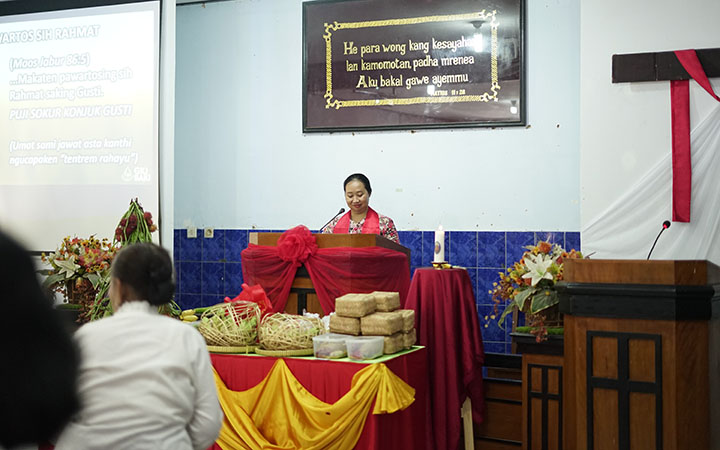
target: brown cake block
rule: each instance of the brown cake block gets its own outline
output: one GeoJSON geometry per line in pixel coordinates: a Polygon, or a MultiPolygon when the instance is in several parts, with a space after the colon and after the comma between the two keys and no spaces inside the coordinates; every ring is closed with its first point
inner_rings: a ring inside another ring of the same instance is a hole
{"type": "Polygon", "coordinates": [[[401,331],[390,336],[385,336],[384,341],[383,354],[391,354],[395,353],[404,349],[404,335],[401,331]]]}
{"type": "Polygon", "coordinates": [[[401,331],[402,330],[403,320],[401,315],[396,312],[377,312],[361,318],[361,330],[363,335],[378,336],[389,336],[401,331]]]}
{"type": "Polygon", "coordinates": [[[403,321],[403,325],[402,332],[408,332],[415,327],[415,311],[411,309],[403,309],[395,311],[402,315],[403,321]]]}
{"type": "Polygon", "coordinates": [[[358,318],[339,316],[337,313],[330,316],[329,326],[330,332],[335,333],[354,335],[360,335],[360,319],[358,318]]]}
{"type": "Polygon", "coordinates": [[[375,291],[371,293],[374,295],[376,302],[376,310],[386,312],[394,311],[400,308],[400,297],[398,292],[375,291]]]}
{"type": "Polygon", "coordinates": [[[375,297],[371,294],[366,294],[350,293],[337,298],[335,302],[335,311],[337,315],[348,317],[354,317],[359,318],[375,312],[376,310],[376,306],[375,297]]]}
{"type": "Polygon", "coordinates": [[[411,348],[416,342],[416,329],[412,327],[411,331],[402,333],[403,341],[403,345],[405,349],[411,348]]]}

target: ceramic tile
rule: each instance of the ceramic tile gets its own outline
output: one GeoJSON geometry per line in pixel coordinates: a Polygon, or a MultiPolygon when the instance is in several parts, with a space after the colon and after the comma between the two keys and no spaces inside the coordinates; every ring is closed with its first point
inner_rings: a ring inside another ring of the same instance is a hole
{"type": "Polygon", "coordinates": [[[199,238],[187,238],[187,233],[182,233],[180,243],[181,241],[181,261],[201,261],[202,255],[202,239],[198,237],[199,238]]]}
{"type": "Polygon", "coordinates": [[[202,307],[206,307],[215,305],[224,301],[224,296],[220,295],[207,294],[203,294],[200,301],[202,307]]]}
{"type": "Polygon", "coordinates": [[[411,252],[411,266],[418,267],[423,265],[422,244],[422,231],[400,231],[398,232],[401,245],[406,246],[411,252]]]}
{"type": "Polygon", "coordinates": [[[241,253],[248,245],[248,230],[230,229],[228,230],[224,230],[225,240],[225,260],[229,262],[241,262],[241,253]]]}
{"type": "Polygon", "coordinates": [[[498,342],[505,342],[505,331],[499,327],[495,321],[489,321],[491,322],[486,322],[481,325],[481,329],[484,343],[485,342],[493,341],[498,342]]]}
{"type": "Polygon", "coordinates": [[[182,281],[182,294],[201,294],[201,264],[198,262],[190,262],[180,261],[180,278],[182,281]]]}
{"type": "Polygon", "coordinates": [[[446,252],[446,256],[450,256],[448,260],[451,264],[466,267],[477,267],[477,232],[459,231],[452,231],[449,233],[449,245],[450,253],[446,252]]]}
{"type": "Polygon", "coordinates": [[[471,282],[473,295],[475,303],[477,303],[475,293],[476,295],[477,287],[477,269],[473,268],[467,268],[466,270],[469,276],[471,282]]]}
{"type": "Polygon", "coordinates": [[[508,266],[512,265],[514,262],[519,261],[523,254],[528,249],[524,248],[529,245],[534,245],[534,238],[535,240],[534,232],[506,232],[506,260],[505,264],[508,266]]]}
{"type": "Polygon", "coordinates": [[[175,293],[176,295],[181,293],[182,292],[181,288],[180,269],[180,262],[176,261],[174,263],[175,289],[175,293]]]}
{"type": "Polygon", "coordinates": [[[492,353],[510,353],[505,351],[505,342],[483,342],[483,346],[485,354],[492,353]]]}
{"type": "Polygon", "coordinates": [[[202,247],[202,262],[217,262],[224,261],[225,255],[225,231],[216,229],[213,234],[214,234],[214,238],[200,238],[203,240],[202,247]]]}
{"type": "Polygon", "coordinates": [[[242,267],[240,263],[227,262],[225,265],[224,294],[229,297],[233,298],[239,294],[242,290],[243,277],[242,276],[242,267]]]}
{"type": "Polygon", "coordinates": [[[173,232],[173,260],[178,261],[182,260],[181,242],[182,236],[182,231],[184,230],[178,229],[174,229],[173,232]]]}
{"type": "Polygon", "coordinates": [[[503,271],[499,269],[477,269],[477,279],[476,302],[479,304],[493,304],[492,295],[488,292],[493,289],[493,283],[499,281],[499,272],[503,271]]]}
{"type": "Polygon", "coordinates": [[[569,251],[573,249],[577,250],[581,250],[581,236],[580,232],[565,232],[565,249],[569,251]]]}
{"type": "Polygon", "coordinates": [[[202,296],[198,294],[181,294],[180,298],[179,305],[183,310],[188,309],[199,307],[201,306],[201,300],[202,296]]]}
{"type": "Polygon", "coordinates": [[[477,263],[479,268],[501,268],[505,267],[505,232],[478,232],[478,250],[477,263]]]}
{"type": "Polygon", "coordinates": [[[493,321],[496,321],[490,316],[494,315],[494,306],[487,304],[482,304],[477,306],[477,309],[480,326],[483,327],[493,321]]]}
{"type": "Polygon", "coordinates": [[[224,264],[219,262],[204,262],[201,264],[202,274],[202,294],[223,294],[224,264]]]}

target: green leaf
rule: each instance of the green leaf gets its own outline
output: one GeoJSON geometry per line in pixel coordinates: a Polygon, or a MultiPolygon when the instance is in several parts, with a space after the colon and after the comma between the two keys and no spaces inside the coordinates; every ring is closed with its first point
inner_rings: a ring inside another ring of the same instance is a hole
{"type": "Polygon", "coordinates": [[[512,311],[516,308],[516,306],[514,302],[510,302],[502,313],[499,319],[498,320],[498,326],[502,329],[503,329],[502,325],[504,322],[506,316],[512,311]]]}
{"type": "Polygon", "coordinates": [[[64,273],[57,273],[55,274],[50,275],[43,281],[42,286],[43,288],[47,288],[56,284],[59,282],[63,281],[66,279],[64,273]]]}
{"type": "Polygon", "coordinates": [[[530,287],[526,289],[518,292],[514,297],[513,301],[520,311],[524,309],[525,302],[530,295],[535,293],[536,289],[534,287],[530,287]]]}
{"type": "Polygon", "coordinates": [[[530,312],[533,314],[548,308],[555,305],[559,303],[559,298],[556,291],[547,289],[549,290],[541,290],[533,297],[530,308],[530,312]]]}
{"type": "Polygon", "coordinates": [[[91,282],[94,289],[97,289],[99,285],[102,280],[102,278],[99,274],[95,273],[89,273],[86,278],[91,282]]]}

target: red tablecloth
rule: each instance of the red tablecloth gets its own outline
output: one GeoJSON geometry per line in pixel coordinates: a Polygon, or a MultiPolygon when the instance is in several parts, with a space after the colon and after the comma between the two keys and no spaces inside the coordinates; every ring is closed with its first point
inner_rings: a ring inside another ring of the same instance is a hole
{"type": "MultiPolygon", "coordinates": [[[[393,450],[402,449],[432,449],[427,396],[427,362],[425,349],[419,349],[384,362],[387,367],[394,373],[415,389],[415,401],[406,409],[392,414],[374,415],[370,413],[359,441],[355,448],[372,450],[381,449],[393,450]]],[[[296,378],[309,392],[326,403],[333,403],[349,391],[353,375],[368,365],[361,363],[295,358],[285,358],[286,364],[296,378]]],[[[229,389],[237,391],[244,390],[256,385],[266,376],[276,359],[272,357],[211,354],[212,363],[220,377],[229,389]]],[[[216,444],[212,449],[221,449],[216,444]]]]}
{"type": "Polygon", "coordinates": [[[435,450],[457,450],[461,432],[461,422],[460,409],[466,397],[470,397],[473,411],[473,420],[479,423],[483,421],[484,399],[482,380],[482,367],[484,360],[484,352],[472,285],[467,271],[463,269],[447,269],[439,270],[427,268],[415,270],[405,307],[416,311],[416,322],[419,345],[425,345],[428,353],[429,393],[435,450]]]}

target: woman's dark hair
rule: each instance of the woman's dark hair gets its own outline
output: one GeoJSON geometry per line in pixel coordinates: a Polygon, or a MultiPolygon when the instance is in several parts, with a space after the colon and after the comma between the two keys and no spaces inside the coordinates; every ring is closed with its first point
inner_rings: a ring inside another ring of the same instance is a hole
{"type": "Polygon", "coordinates": [[[356,173],[351,175],[346,178],[343,184],[343,189],[344,191],[348,183],[354,180],[360,181],[364,186],[369,196],[372,192],[372,190],[369,179],[365,175],[361,173],[356,173]]]}
{"type": "Polygon", "coordinates": [[[0,328],[0,340],[3,346],[3,366],[0,372],[0,386],[4,386],[0,393],[0,447],[13,447],[20,444],[42,441],[52,438],[61,430],[80,406],[76,383],[78,374],[79,354],[58,312],[53,308],[51,299],[40,286],[31,256],[16,242],[0,231],[0,287],[0,308],[5,311],[19,311],[26,320],[6,320],[0,328]]]}
{"type": "Polygon", "coordinates": [[[159,306],[168,302],[172,299],[175,288],[173,277],[173,265],[169,254],[163,247],[150,243],[137,243],[123,248],[115,257],[111,269],[111,275],[130,287],[139,298],[136,300],[146,300],[152,305],[159,306]]]}

